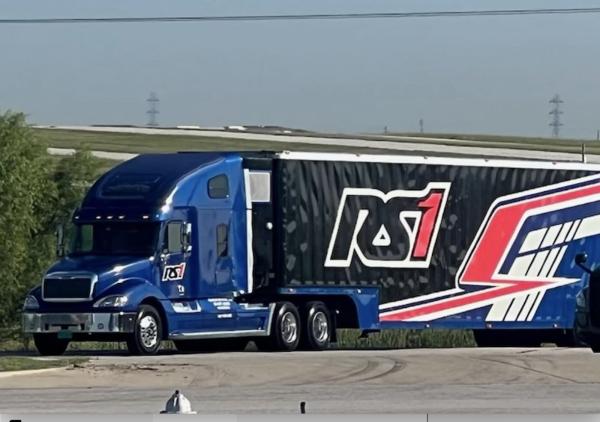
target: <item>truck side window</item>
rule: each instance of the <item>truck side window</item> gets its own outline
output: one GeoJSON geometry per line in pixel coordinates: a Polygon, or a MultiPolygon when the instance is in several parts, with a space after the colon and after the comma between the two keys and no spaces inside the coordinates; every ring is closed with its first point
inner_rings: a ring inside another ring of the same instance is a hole
{"type": "Polygon", "coordinates": [[[211,178],[208,182],[208,194],[210,198],[216,199],[220,199],[229,197],[229,192],[228,179],[226,175],[222,174],[211,178]]]}
{"type": "Polygon", "coordinates": [[[226,257],[228,254],[228,226],[225,224],[221,224],[217,226],[217,257],[226,257]]]}
{"type": "Polygon", "coordinates": [[[82,225],[80,229],[80,236],[78,242],[77,248],[83,252],[90,252],[93,248],[93,226],[88,224],[86,225],[82,225]]]}
{"type": "Polygon", "coordinates": [[[182,222],[169,222],[165,234],[165,242],[164,240],[165,249],[167,249],[168,253],[180,253],[182,245],[182,222]]]}

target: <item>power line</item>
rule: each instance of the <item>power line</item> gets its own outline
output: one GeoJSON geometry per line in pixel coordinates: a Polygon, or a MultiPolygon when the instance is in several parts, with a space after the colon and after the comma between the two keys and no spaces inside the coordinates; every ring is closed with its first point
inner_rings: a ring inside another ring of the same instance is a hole
{"type": "Polygon", "coordinates": [[[543,15],[566,14],[591,14],[600,13],[600,7],[592,8],[564,8],[542,9],[517,9],[495,10],[438,11],[424,12],[393,12],[371,13],[341,13],[319,14],[293,14],[271,15],[239,15],[217,16],[183,16],[161,17],[115,17],[93,18],[26,18],[0,19],[0,24],[66,24],[89,23],[140,23],[163,22],[195,22],[218,21],[268,21],[291,20],[335,20],[358,19],[384,19],[417,18],[454,17],[485,16],[543,15]]]}

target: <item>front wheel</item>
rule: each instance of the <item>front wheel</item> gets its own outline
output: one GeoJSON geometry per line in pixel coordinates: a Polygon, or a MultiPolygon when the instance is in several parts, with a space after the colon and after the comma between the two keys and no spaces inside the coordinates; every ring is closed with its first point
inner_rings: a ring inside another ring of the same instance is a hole
{"type": "Polygon", "coordinates": [[[69,344],[68,340],[59,339],[56,334],[33,334],[34,343],[39,353],[44,356],[61,355],[65,352],[69,344]]]}
{"type": "Polygon", "coordinates": [[[153,306],[147,305],[141,305],[138,311],[134,328],[134,332],[129,335],[127,339],[127,346],[130,353],[136,355],[151,355],[156,354],[160,347],[162,336],[162,322],[159,313],[153,306]]]}
{"type": "Polygon", "coordinates": [[[278,351],[293,351],[297,349],[300,341],[300,318],[296,306],[289,302],[281,302],[277,304],[271,323],[271,334],[267,337],[259,337],[254,340],[259,350],[278,351]]]}

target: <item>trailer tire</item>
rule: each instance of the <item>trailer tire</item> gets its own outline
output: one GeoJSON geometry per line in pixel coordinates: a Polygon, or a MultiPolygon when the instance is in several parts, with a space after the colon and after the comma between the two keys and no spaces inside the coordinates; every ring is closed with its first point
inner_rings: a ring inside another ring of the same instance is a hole
{"type": "Polygon", "coordinates": [[[134,332],[127,337],[127,345],[129,352],[133,355],[153,355],[157,353],[160,347],[162,338],[162,322],[159,312],[151,305],[144,304],[139,307],[134,327],[134,332]]]}
{"type": "Polygon", "coordinates": [[[271,323],[271,334],[267,337],[258,337],[253,340],[260,351],[293,351],[297,349],[300,342],[301,326],[301,320],[297,309],[295,305],[289,302],[279,302],[276,306],[271,323]]]}
{"type": "Polygon", "coordinates": [[[301,333],[301,338],[300,347],[305,350],[323,350],[328,348],[330,344],[332,333],[332,326],[330,313],[327,307],[323,302],[316,301],[314,302],[309,302],[303,307],[302,318],[303,323],[301,333]]]}
{"type": "Polygon", "coordinates": [[[57,334],[33,334],[34,343],[39,353],[43,356],[62,355],[66,350],[69,344],[69,340],[58,339],[57,334]]]}

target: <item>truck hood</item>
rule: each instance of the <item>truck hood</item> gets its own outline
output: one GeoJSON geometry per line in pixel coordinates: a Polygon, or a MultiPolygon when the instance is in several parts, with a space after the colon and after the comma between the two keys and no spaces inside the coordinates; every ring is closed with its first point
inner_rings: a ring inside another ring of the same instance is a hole
{"type": "Polygon", "coordinates": [[[93,273],[98,276],[98,281],[95,288],[95,297],[101,296],[102,292],[124,279],[135,278],[151,281],[153,264],[153,258],[149,257],[145,258],[137,256],[71,256],[63,259],[55,264],[47,271],[47,275],[56,272],[81,272],[81,271],[93,273]]]}

